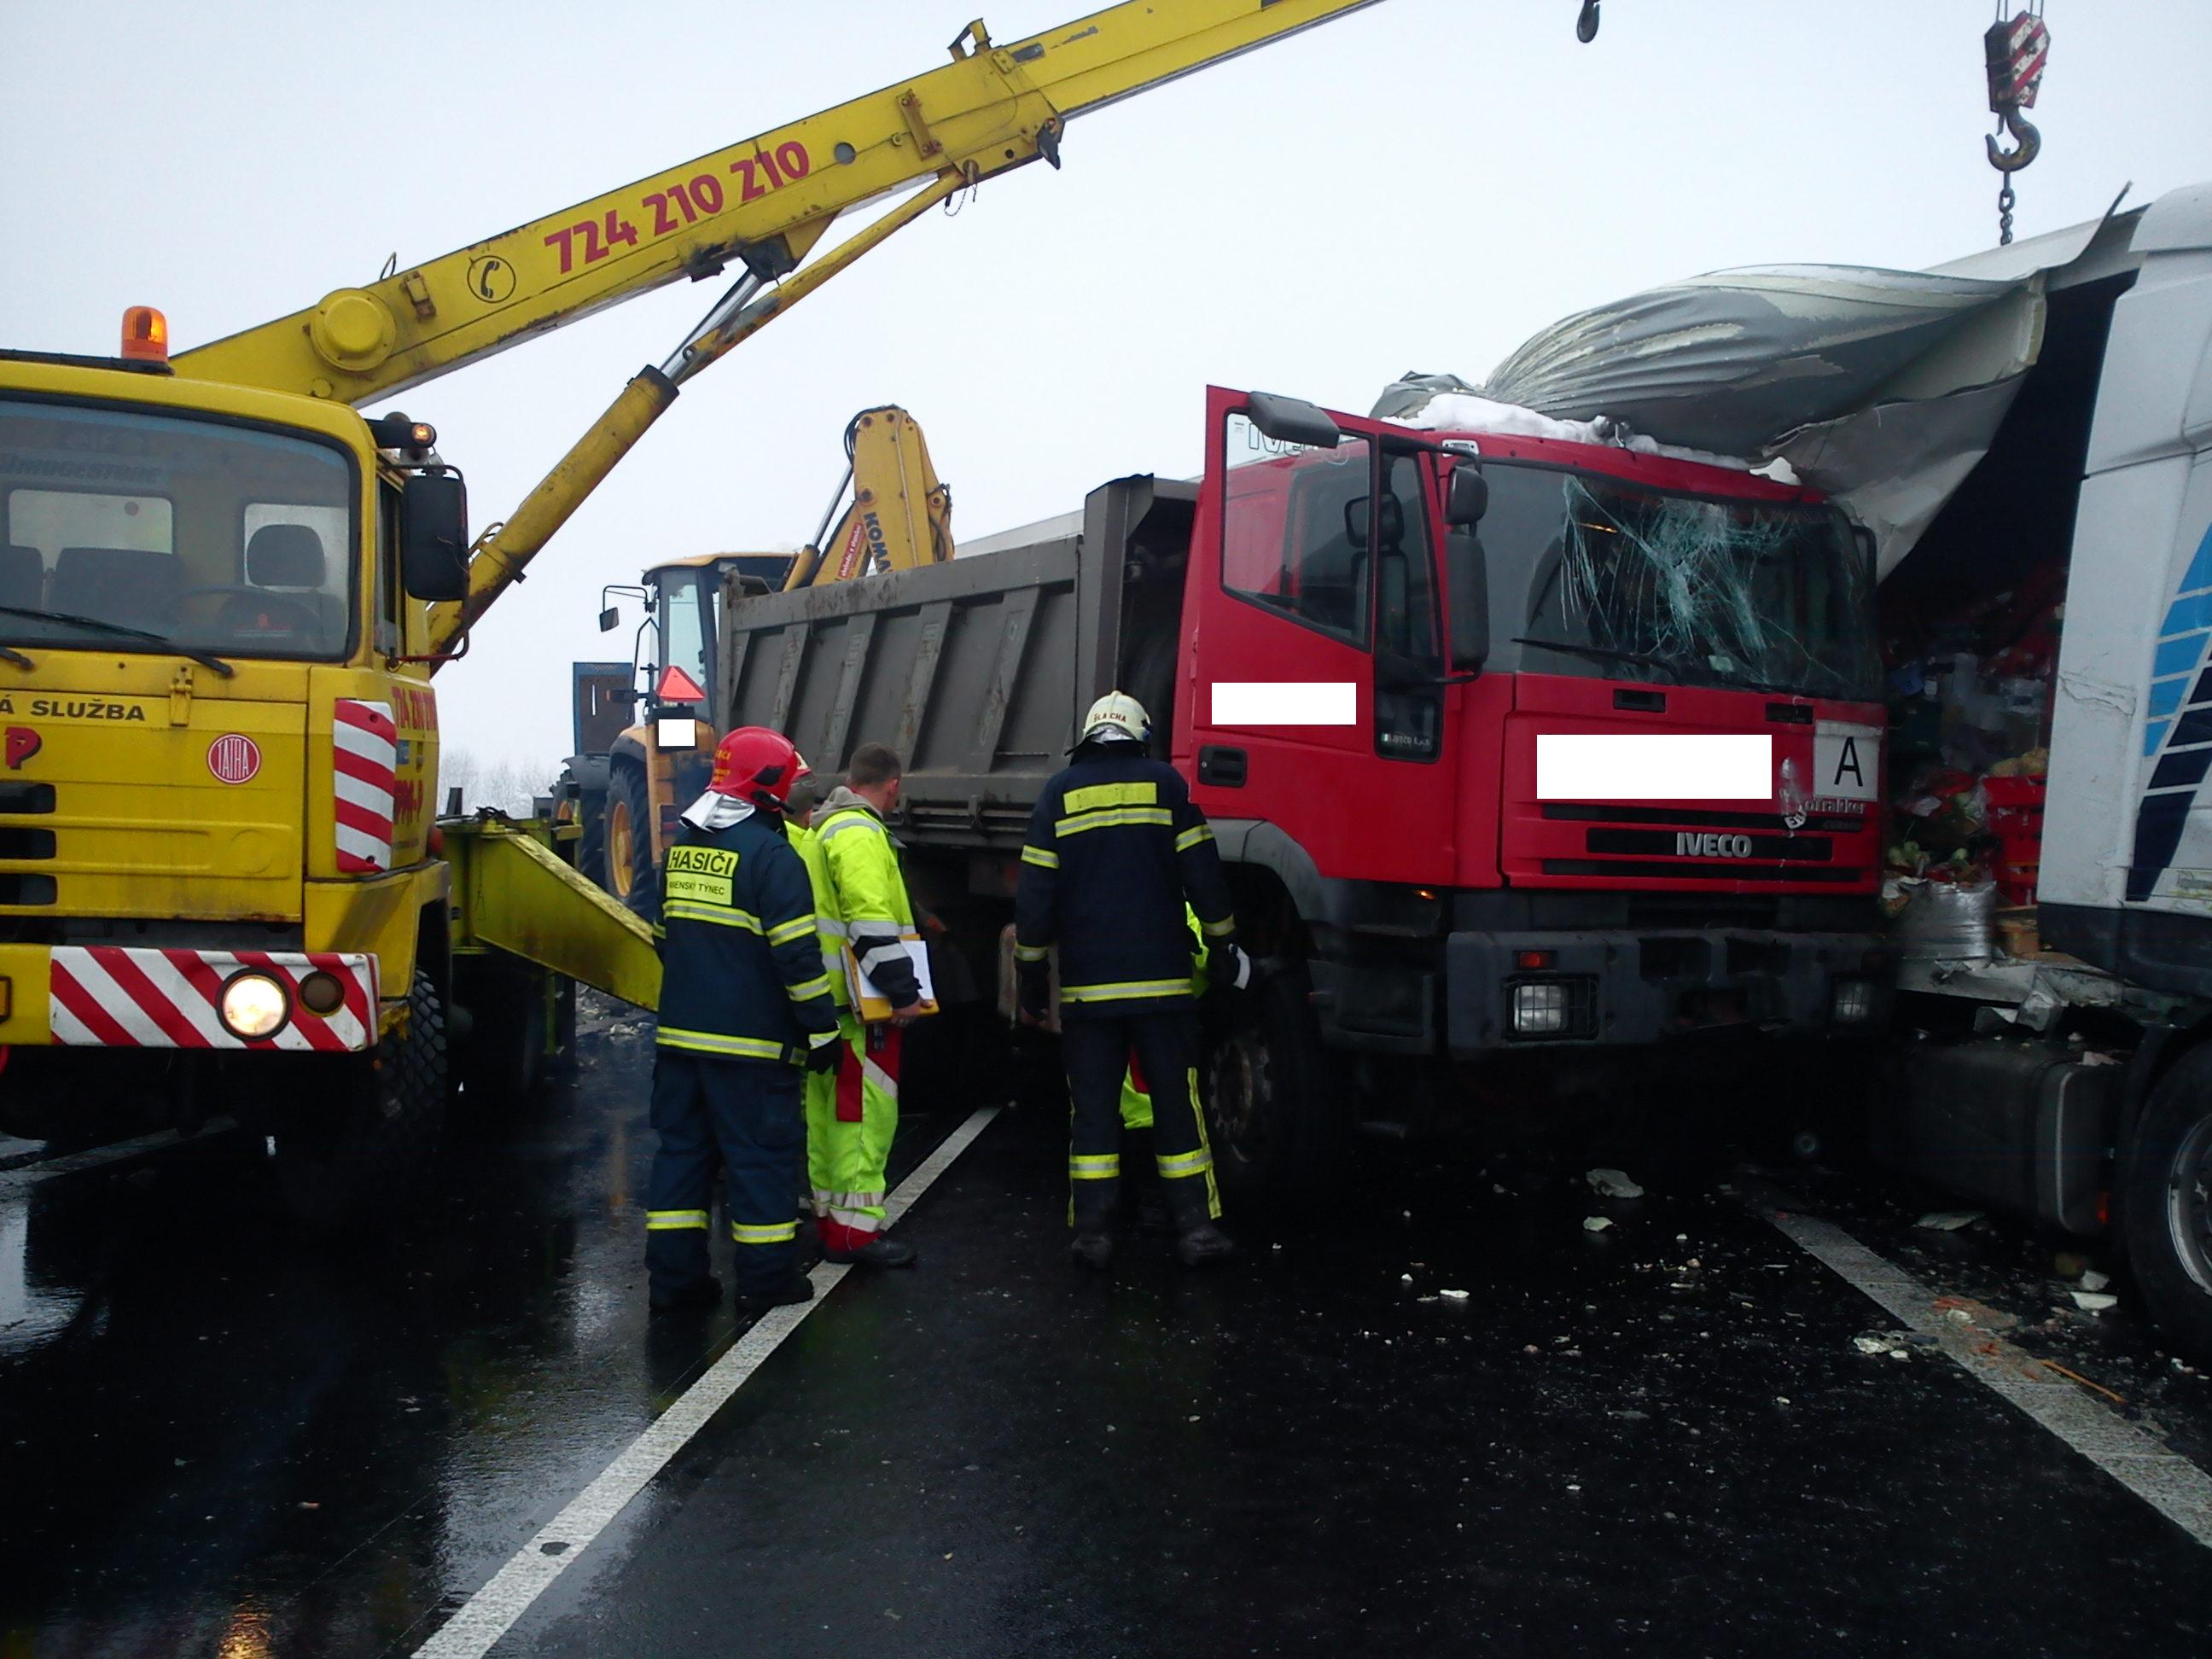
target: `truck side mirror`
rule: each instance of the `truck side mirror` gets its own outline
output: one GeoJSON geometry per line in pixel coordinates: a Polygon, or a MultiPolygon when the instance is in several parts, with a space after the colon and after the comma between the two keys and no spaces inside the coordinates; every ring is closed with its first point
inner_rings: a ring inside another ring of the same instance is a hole
{"type": "Polygon", "coordinates": [[[1264,436],[1279,442],[1323,449],[1335,449],[1342,435],[1334,421],[1316,405],[1304,400],[1253,392],[1248,398],[1248,417],[1264,436]]]}
{"type": "MultiPolygon", "coordinates": [[[[1368,547],[1371,497],[1362,495],[1347,502],[1343,512],[1346,539],[1354,549],[1364,550],[1368,547]]],[[[1382,497],[1379,545],[1385,550],[1403,547],[1404,516],[1402,505],[1394,494],[1382,497]]]]}
{"type": "Polygon", "coordinates": [[[1453,467],[1447,502],[1446,520],[1450,526],[1470,528],[1480,522],[1487,512],[1489,494],[1486,478],[1479,467],[1463,459],[1453,467]]]}
{"type": "MultiPolygon", "coordinates": [[[[1446,539],[1449,668],[1454,673],[1472,674],[1481,672],[1491,649],[1486,558],[1479,539],[1471,529],[1454,531],[1446,539]]],[[[1469,470],[1462,468],[1454,479],[1468,475],[1469,470]]]]}
{"type": "Polygon", "coordinates": [[[407,477],[403,491],[401,534],[402,578],[406,592],[416,599],[435,603],[464,599],[469,592],[467,515],[465,483],[456,472],[416,472],[407,477]]]}
{"type": "Polygon", "coordinates": [[[619,624],[620,619],[618,607],[608,606],[599,612],[598,630],[604,633],[614,630],[619,624]]]}

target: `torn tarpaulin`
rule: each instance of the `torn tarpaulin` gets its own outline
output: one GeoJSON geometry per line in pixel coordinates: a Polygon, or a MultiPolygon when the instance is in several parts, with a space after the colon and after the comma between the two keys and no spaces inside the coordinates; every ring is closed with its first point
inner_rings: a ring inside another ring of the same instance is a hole
{"type": "Polygon", "coordinates": [[[1836,499],[1875,536],[1883,574],[1903,557],[1984,452],[2041,345],[2045,272],[2081,258],[2106,228],[2102,221],[2008,252],[2020,256],[1998,267],[1913,273],[1856,266],[1778,265],[1721,272],[1682,281],[1569,317],[1532,337],[1476,389],[1447,376],[1408,376],[1385,390],[1374,411],[1383,418],[1433,425],[1423,412],[1439,399],[1470,394],[1568,422],[1623,422],[1658,444],[1787,463],[1802,481],[1836,499]]]}

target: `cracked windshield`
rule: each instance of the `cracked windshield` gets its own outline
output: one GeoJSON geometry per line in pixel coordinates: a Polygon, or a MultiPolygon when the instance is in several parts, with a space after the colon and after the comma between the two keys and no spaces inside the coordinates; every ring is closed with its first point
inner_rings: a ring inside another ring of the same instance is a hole
{"type": "Polygon", "coordinates": [[[1493,464],[1486,467],[1492,498],[1480,530],[1503,606],[1516,592],[1528,594],[1520,635],[1529,670],[1685,684],[1742,687],[1864,700],[1879,697],[1881,664],[1869,644],[1872,585],[1866,556],[1829,509],[1777,503],[1723,502],[1571,473],[1493,464]]]}
{"type": "Polygon", "coordinates": [[[312,441],[228,423],[10,400],[0,404],[0,641],[21,649],[105,647],[120,637],[153,635],[167,645],[228,656],[333,659],[344,655],[351,634],[352,467],[341,452],[312,441]]]}

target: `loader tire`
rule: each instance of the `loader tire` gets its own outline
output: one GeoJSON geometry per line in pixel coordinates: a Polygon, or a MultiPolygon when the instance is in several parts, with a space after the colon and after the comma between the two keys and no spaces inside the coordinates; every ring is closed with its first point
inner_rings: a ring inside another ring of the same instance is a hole
{"type": "Polygon", "coordinates": [[[1343,1155],[1346,1111],[1334,1064],[1320,1042],[1309,1000],[1307,976],[1293,965],[1266,972],[1253,990],[1231,1000],[1224,1025],[1212,1037],[1203,1077],[1206,1127],[1225,1211],[1269,1210],[1293,1205],[1314,1194],[1343,1155]]]}
{"type": "Polygon", "coordinates": [[[650,922],[658,920],[658,881],[653,856],[650,793],[643,773],[633,765],[619,765],[611,771],[602,837],[603,885],[634,914],[650,922]]]}
{"type": "Polygon", "coordinates": [[[372,1055],[354,1056],[346,1064],[349,1083],[334,1097],[295,1100],[273,1139],[279,1188],[284,1206],[295,1220],[314,1231],[333,1233],[357,1226],[381,1231],[400,1219],[414,1206],[435,1155],[445,1113],[447,1086],[444,1000],[427,975],[416,974],[404,1033],[384,1036],[372,1055]]]}
{"type": "Polygon", "coordinates": [[[2120,1160],[2120,1231],[2133,1279],[2166,1344],[2194,1364],[2212,1366],[2212,1046],[2186,1054],[2154,1087],[2120,1160]]]}
{"type": "Polygon", "coordinates": [[[605,805],[603,800],[596,804],[586,794],[572,767],[565,767],[556,787],[556,799],[563,803],[567,817],[580,825],[580,835],[575,845],[574,866],[580,874],[606,888],[605,843],[605,805]]]}

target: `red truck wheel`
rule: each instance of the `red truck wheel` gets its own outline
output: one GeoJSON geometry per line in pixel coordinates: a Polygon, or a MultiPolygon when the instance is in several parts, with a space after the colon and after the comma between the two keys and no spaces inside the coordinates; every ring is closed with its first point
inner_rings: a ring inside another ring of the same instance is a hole
{"type": "Polygon", "coordinates": [[[2212,1364],[2212,1045],[2185,1054],[2155,1087],[2121,1161],[2121,1231],[2133,1277],[2163,1336],[2175,1350],[2198,1365],[2212,1364]]]}
{"type": "Polygon", "coordinates": [[[1255,990],[1237,1000],[1229,1026],[1210,1045],[1204,1109],[1225,1209],[1261,1208],[1295,1202],[1314,1193],[1334,1166],[1342,1140],[1344,1103],[1329,1057],[1318,1042],[1304,970],[1291,967],[1267,972],[1255,990]]]}

